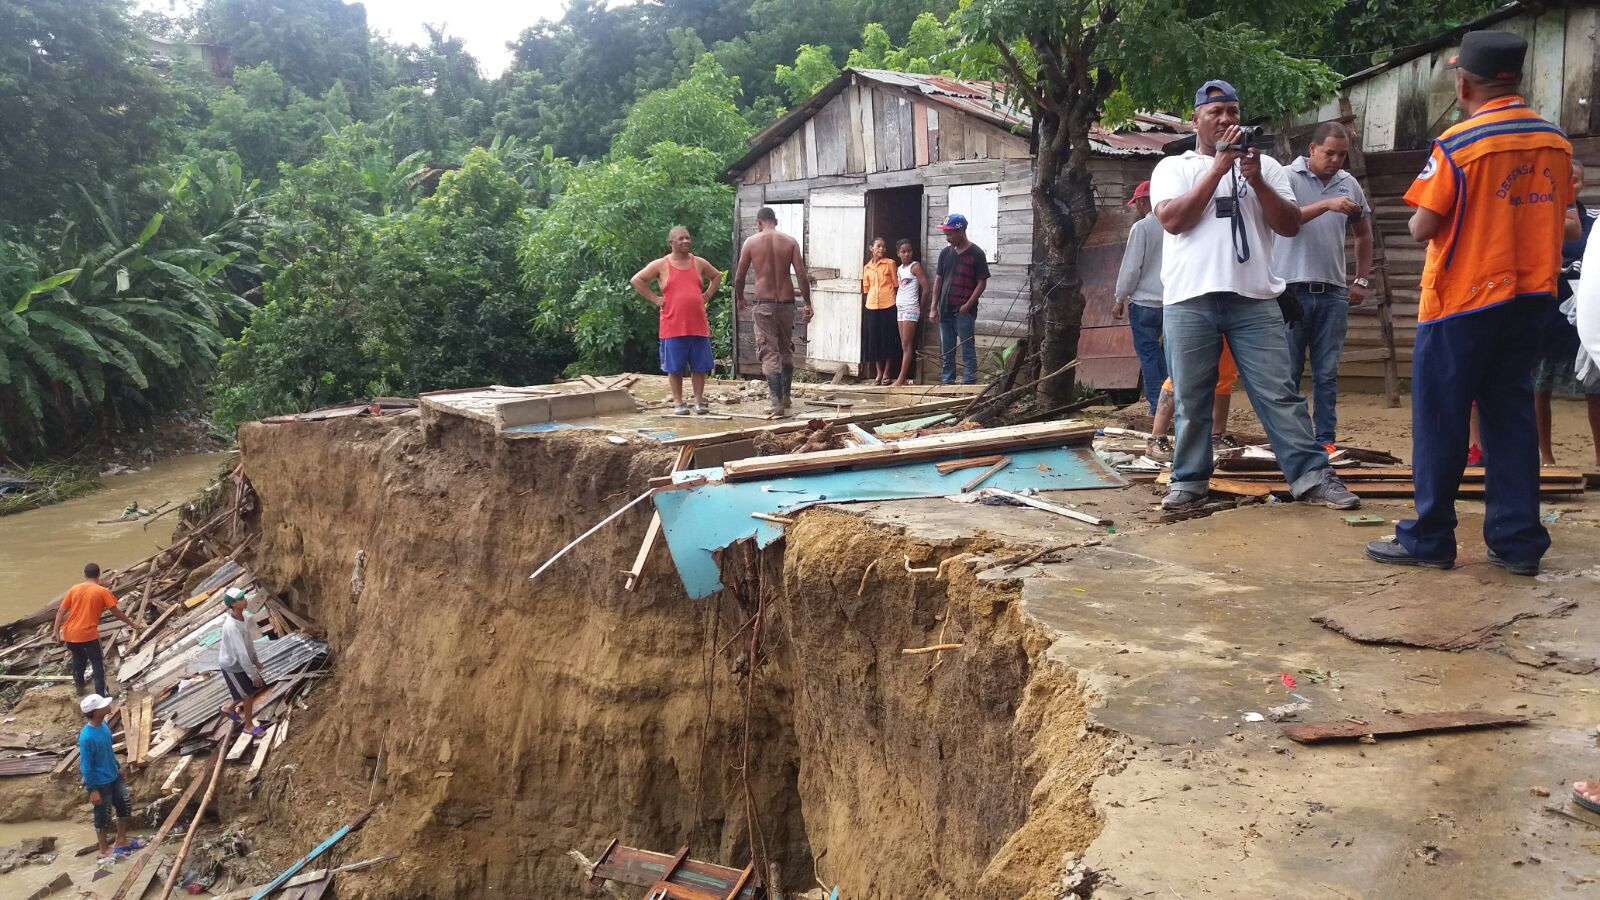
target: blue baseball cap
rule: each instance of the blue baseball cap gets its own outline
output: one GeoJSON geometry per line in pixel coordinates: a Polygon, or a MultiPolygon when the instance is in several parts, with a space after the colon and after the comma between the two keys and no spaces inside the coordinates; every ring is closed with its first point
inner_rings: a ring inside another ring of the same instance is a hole
{"type": "Polygon", "coordinates": [[[1197,90],[1194,103],[1195,108],[1214,102],[1239,102],[1239,97],[1234,87],[1226,81],[1220,80],[1211,80],[1206,82],[1197,90]],[[1211,90],[1221,91],[1216,95],[1209,94],[1211,90]]]}
{"type": "Polygon", "coordinates": [[[966,230],[968,227],[968,220],[963,214],[952,213],[947,216],[942,224],[938,227],[942,230],[966,230]]]}

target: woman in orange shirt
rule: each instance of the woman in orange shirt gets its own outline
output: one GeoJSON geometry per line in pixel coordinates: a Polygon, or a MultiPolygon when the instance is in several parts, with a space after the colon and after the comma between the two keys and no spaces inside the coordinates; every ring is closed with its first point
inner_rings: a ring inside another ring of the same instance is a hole
{"type": "Polygon", "coordinates": [[[882,237],[874,239],[871,245],[871,258],[862,271],[862,288],[865,299],[865,361],[871,364],[875,373],[874,385],[886,385],[892,383],[895,364],[901,357],[902,350],[896,317],[896,294],[899,286],[897,271],[894,261],[887,257],[887,242],[882,237]]]}

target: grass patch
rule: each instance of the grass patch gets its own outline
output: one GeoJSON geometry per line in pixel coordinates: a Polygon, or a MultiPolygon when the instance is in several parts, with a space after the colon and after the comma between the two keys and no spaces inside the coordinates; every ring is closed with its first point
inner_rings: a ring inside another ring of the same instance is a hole
{"type": "Polygon", "coordinates": [[[0,516],[7,515],[53,504],[87,494],[99,488],[101,483],[96,471],[91,467],[69,463],[37,463],[19,473],[22,479],[33,484],[27,489],[0,495],[0,516]]]}

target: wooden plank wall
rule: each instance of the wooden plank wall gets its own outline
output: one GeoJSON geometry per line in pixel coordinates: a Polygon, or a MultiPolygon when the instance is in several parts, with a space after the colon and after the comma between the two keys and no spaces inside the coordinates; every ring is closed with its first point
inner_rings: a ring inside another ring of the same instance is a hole
{"type": "MultiPolygon", "coordinates": [[[[1370,154],[1366,157],[1376,226],[1382,230],[1385,241],[1389,280],[1394,301],[1393,310],[1397,357],[1401,379],[1409,379],[1413,345],[1416,335],[1420,277],[1425,256],[1424,246],[1411,239],[1407,225],[1413,209],[1404,203],[1403,196],[1426,161],[1428,151],[1424,149],[1370,154]]],[[[1587,205],[1600,206],[1600,136],[1573,139],[1574,153],[1587,167],[1587,183],[1580,197],[1587,205]]],[[[1345,347],[1349,350],[1370,349],[1381,346],[1377,319],[1370,317],[1352,317],[1345,347]]],[[[1379,381],[1350,385],[1362,389],[1377,386],[1382,377],[1382,363],[1345,363],[1341,368],[1341,378],[1374,379],[1379,381]]]]}
{"type": "MultiPolygon", "coordinates": [[[[1571,6],[1517,16],[1491,28],[1516,33],[1529,43],[1523,91],[1531,107],[1558,124],[1573,138],[1600,134],[1600,5],[1571,6]]],[[[1458,49],[1451,46],[1417,58],[1353,85],[1347,95],[1359,125],[1364,147],[1369,154],[1427,148],[1435,136],[1461,117],[1454,96],[1454,76],[1445,63],[1458,49]]],[[[1308,124],[1339,117],[1337,99],[1291,119],[1291,125],[1308,124]]]]}

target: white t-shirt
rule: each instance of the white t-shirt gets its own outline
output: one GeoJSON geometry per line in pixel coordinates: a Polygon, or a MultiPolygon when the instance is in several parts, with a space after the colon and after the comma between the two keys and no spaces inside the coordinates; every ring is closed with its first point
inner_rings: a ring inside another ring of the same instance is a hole
{"type": "Polygon", "coordinates": [[[1582,260],[1583,277],[1578,278],[1573,297],[1569,300],[1573,305],[1571,319],[1579,332],[1580,346],[1575,367],[1579,382],[1586,385],[1600,381],[1600,223],[1591,230],[1582,260]]]}
{"type": "MultiPolygon", "coordinates": [[[[1163,232],[1162,271],[1165,304],[1172,304],[1211,292],[1232,292],[1248,297],[1263,299],[1276,297],[1284,291],[1285,281],[1274,274],[1272,265],[1275,233],[1269,228],[1254,188],[1238,175],[1237,165],[1232,175],[1223,177],[1196,226],[1180,235],[1163,232]],[[1237,263],[1230,230],[1231,219],[1216,216],[1217,198],[1232,198],[1234,183],[1238,188],[1239,214],[1243,216],[1250,257],[1246,263],[1237,263]]],[[[1151,206],[1182,196],[1201,180],[1214,164],[1214,159],[1191,150],[1179,156],[1162,159],[1151,176],[1151,206]]],[[[1285,169],[1275,160],[1263,154],[1260,158],[1263,181],[1292,205],[1296,200],[1285,169]]]]}

